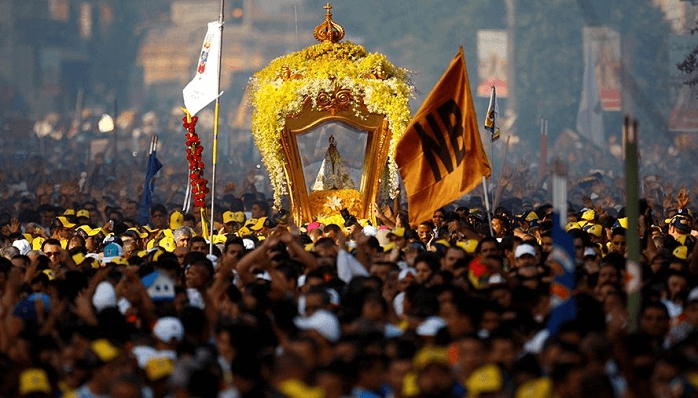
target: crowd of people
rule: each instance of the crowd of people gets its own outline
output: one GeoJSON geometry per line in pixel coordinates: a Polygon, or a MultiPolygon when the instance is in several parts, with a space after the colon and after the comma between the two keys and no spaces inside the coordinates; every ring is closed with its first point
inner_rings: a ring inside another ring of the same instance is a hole
{"type": "Polygon", "coordinates": [[[434,211],[432,219],[410,226],[407,210],[397,202],[372,208],[371,221],[347,217],[344,224],[295,224],[287,210],[274,209],[262,194],[225,195],[211,225],[202,225],[199,212],[183,214],[177,207],[153,204],[146,225],[137,225],[139,203],[127,197],[112,201],[80,201],[80,186],[20,196],[0,213],[0,396],[19,397],[585,397],[698,397],[698,260],[690,190],[650,185],[640,204],[641,288],[641,305],[634,314],[626,289],[633,278],[626,265],[628,221],[612,184],[600,174],[581,179],[570,192],[566,230],[574,239],[576,315],[551,332],[547,327],[551,314],[551,287],[555,266],[548,257],[554,245],[550,199],[543,189],[521,199],[505,196],[490,215],[477,195],[434,211]]]}

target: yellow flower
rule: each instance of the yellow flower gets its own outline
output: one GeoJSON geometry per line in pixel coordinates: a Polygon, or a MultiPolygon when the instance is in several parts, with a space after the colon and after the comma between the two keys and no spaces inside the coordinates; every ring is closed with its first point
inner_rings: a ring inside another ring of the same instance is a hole
{"type": "Polygon", "coordinates": [[[349,42],[339,43],[324,42],[275,59],[266,67],[256,73],[249,81],[250,100],[254,110],[252,116],[252,132],[268,172],[274,192],[274,199],[277,206],[281,205],[281,196],[287,193],[287,183],[284,171],[284,159],[280,142],[280,135],[284,128],[286,117],[300,112],[307,98],[311,98],[313,107],[317,106],[315,100],[319,93],[332,91],[337,86],[350,90],[355,100],[352,108],[357,116],[365,119],[367,115],[362,114],[360,101],[370,113],[385,115],[392,133],[389,149],[388,164],[388,176],[391,188],[390,196],[394,198],[397,188],[397,169],[394,160],[396,146],[411,119],[411,113],[408,103],[413,91],[407,70],[393,66],[384,55],[377,53],[367,53],[364,47],[349,42]],[[379,79],[369,77],[381,68],[387,78],[379,79]],[[284,70],[288,74],[284,80],[284,70]]]}

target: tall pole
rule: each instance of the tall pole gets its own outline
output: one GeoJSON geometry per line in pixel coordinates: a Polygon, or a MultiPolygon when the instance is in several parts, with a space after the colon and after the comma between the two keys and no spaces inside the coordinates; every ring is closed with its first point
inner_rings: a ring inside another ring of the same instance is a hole
{"type": "Polygon", "coordinates": [[[632,122],[632,130],[630,127],[630,122],[627,114],[624,119],[624,125],[623,132],[625,143],[626,199],[626,212],[628,227],[626,231],[627,251],[627,271],[631,278],[630,283],[628,283],[628,310],[630,317],[629,328],[631,332],[637,330],[637,319],[640,306],[640,287],[642,279],[641,270],[639,263],[640,252],[639,229],[638,165],[637,142],[637,130],[638,124],[636,120],[632,122]]]}
{"type": "MultiPolygon", "coordinates": [[[[212,146],[212,168],[211,191],[211,208],[209,234],[209,254],[213,254],[213,235],[215,212],[215,198],[217,155],[219,120],[220,96],[219,94],[215,99],[214,124],[212,146]]],[[[221,0],[220,3],[219,22],[220,26],[220,36],[221,36],[219,52],[218,77],[217,94],[221,93],[221,77],[222,69],[223,47],[224,8],[225,0],[221,0]]]]}
{"type": "MultiPolygon", "coordinates": [[[[509,111],[508,117],[515,117],[516,113],[515,62],[515,29],[516,25],[515,8],[515,0],[505,0],[506,10],[507,40],[508,41],[507,48],[507,111],[509,111]]],[[[516,135],[516,127],[514,123],[509,127],[510,131],[510,134],[516,135]]]]}

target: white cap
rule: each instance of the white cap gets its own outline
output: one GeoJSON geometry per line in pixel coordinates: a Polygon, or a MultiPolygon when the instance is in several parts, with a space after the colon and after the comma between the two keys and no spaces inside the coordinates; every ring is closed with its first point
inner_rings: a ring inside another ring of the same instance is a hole
{"type": "Polygon", "coordinates": [[[591,256],[596,256],[596,253],[594,249],[589,247],[585,248],[585,249],[582,257],[591,256]]]}
{"type": "Polygon", "coordinates": [[[156,323],[153,329],[153,335],[158,339],[166,343],[170,343],[173,339],[180,343],[183,339],[184,335],[184,330],[183,325],[179,319],[175,317],[161,317],[156,323]]]}
{"type": "Polygon", "coordinates": [[[501,283],[506,283],[506,281],[501,275],[497,273],[489,277],[488,282],[488,284],[492,285],[503,284],[501,283]]]}
{"type": "Polygon", "coordinates": [[[515,251],[515,258],[518,258],[526,254],[530,255],[535,257],[536,255],[535,249],[529,244],[523,243],[518,245],[515,251]]]}
{"type": "Polygon", "coordinates": [[[698,287],[694,287],[689,293],[687,298],[687,302],[697,301],[698,299],[698,287]]]}
{"type": "Polygon", "coordinates": [[[31,244],[25,239],[18,239],[20,240],[15,240],[12,244],[12,246],[18,249],[20,255],[26,255],[31,249],[31,244]]]}
{"type": "Polygon", "coordinates": [[[375,226],[369,225],[368,225],[363,228],[363,234],[366,236],[376,236],[378,230],[375,226]]]}
{"type": "Polygon", "coordinates": [[[317,310],[311,317],[297,317],[294,319],[294,323],[299,329],[306,330],[314,330],[331,342],[335,342],[341,337],[341,330],[339,322],[336,316],[328,310],[317,310]]]}
{"type": "Polygon", "coordinates": [[[106,281],[101,281],[98,285],[92,298],[92,303],[97,311],[100,312],[104,309],[110,307],[117,307],[117,297],[116,292],[113,286],[110,282],[106,281]]]}
{"type": "Polygon", "coordinates": [[[399,272],[398,279],[399,280],[401,281],[408,277],[408,275],[411,275],[413,279],[416,278],[416,270],[413,268],[404,268],[399,272]]]}
{"type": "Polygon", "coordinates": [[[246,250],[254,250],[255,248],[255,243],[251,239],[243,238],[243,245],[246,250]]]}
{"type": "Polygon", "coordinates": [[[427,336],[431,337],[436,336],[437,333],[441,328],[446,327],[446,323],[441,317],[433,316],[428,318],[418,325],[416,329],[416,334],[420,336],[427,336]]]}

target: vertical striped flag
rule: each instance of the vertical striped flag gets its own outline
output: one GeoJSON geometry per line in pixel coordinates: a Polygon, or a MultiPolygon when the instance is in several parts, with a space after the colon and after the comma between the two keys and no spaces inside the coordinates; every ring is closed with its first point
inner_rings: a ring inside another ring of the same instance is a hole
{"type": "Polygon", "coordinates": [[[484,126],[486,130],[490,132],[491,138],[491,142],[497,141],[500,137],[500,129],[497,123],[497,119],[499,115],[499,109],[497,100],[496,95],[496,90],[493,85],[491,88],[491,94],[488,108],[487,112],[484,126]]]}

